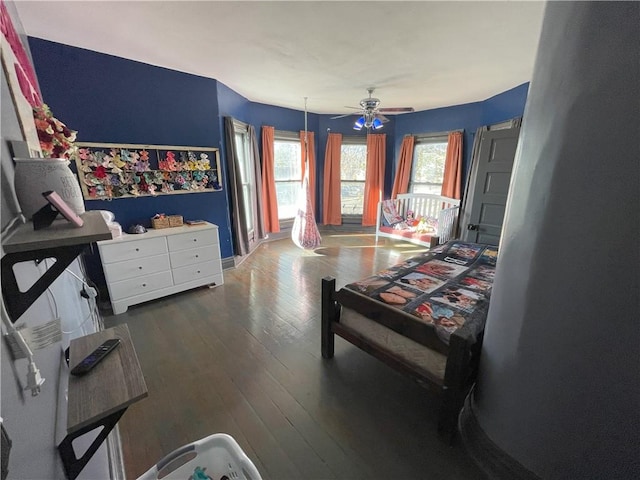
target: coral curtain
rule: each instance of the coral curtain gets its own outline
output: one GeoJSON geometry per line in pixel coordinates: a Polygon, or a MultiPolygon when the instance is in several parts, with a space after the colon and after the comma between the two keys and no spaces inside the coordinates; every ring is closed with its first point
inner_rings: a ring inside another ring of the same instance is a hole
{"type": "Polygon", "coordinates": [[[264,220],[264,228],[267,233],[275,233],[280,231],[278,214],[276,188],[275,184],[274,161],[274,145],[275,129],[271,126],[262,126],[262,201],[264,220]]]}
{"type": "Polygon", "coordinates": [[[386,155],[386,134],[369,134],[367,137],[367,153],[366,170],[364,192],[364,200],[362,222],[362,226],[372,226],[376,225],[378,204],[382,199],[384,188],[384,179],[386,155]]]}
{"type": "Polygon", "coordinates": [[[398,163],[394,180],[391,198],[396,198],[398,194],[407,193],[409,186],[410,176],[413,158],[415,141],[415,137],[411,135],[407,135],[403,139],[400,152],[398,159],[398,163]]]}
{"type": "Polygon", "coordinates": [[[248,235],[244,219],[246,215],[239,162],[236,149],[235,138],[235,129],[232,117],[224,117],[225,133],[225,149],[229,178],[229,185],[232,208],[230,209],[232,228],[233,242],[235,246],[235,253],[240,256],[247,255],[249,248],[248,235]]]}
{"type": "Polygon", "coordinates": [[[451,132],[448,137],[448,141],[445,164],[443,181],[441,195],[457,199],[461,198],[462,155],[463,139],[462,132],[451,132]]]}
{"type": "Polygon", "coordinates": [[[306,155],[308,150],[308,156],[309,174],[308,179],[309,185],[309,192],[314,213],[316,210],[316,169],[315,146],[314,132],[308,131],[307,134],[308,149],[305,148],[305,131],[300,131],[300,137],[302,156],[302,178],[304,178],[306,171],[306,155]]]}
{"type": "Polygon", "coordinates": [[[323,210],[323,223],[326,225],[341,225],[342,221],[341,214],[341,198],[340,191],[341,187],[340,176],[340,162],[341,154],[342,134],[333,133],[329,133],[326,146],[324,166],[323,210]]]}

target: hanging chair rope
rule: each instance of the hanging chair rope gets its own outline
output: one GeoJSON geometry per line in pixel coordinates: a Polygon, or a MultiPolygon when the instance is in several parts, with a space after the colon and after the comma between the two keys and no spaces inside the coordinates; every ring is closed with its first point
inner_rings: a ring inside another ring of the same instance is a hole
{"type": "Polygon", "coordinates": [[[298,201],[298,208],[292,229],[292,241],[299,247],[305,249],[314,249],[320,246],[322,240],[316,224],[313,208],[309,185],[309,153],[307,119],[307,97],[305,97],[305,122],[304,126],[305,130],[304,140],[305,158],[305,173],[301,185],[298,201]]]}

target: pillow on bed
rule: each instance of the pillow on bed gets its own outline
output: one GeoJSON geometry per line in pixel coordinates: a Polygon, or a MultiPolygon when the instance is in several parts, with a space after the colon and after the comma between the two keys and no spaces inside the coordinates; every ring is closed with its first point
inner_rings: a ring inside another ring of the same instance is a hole
{"type": "Polygon", "coordinates": [[[403,221],[403,219],[398,212],[396,202],[397,201],[390,199],[382,201],[382,222],[384,226],[392,226],[398,223],[403,221]]]}

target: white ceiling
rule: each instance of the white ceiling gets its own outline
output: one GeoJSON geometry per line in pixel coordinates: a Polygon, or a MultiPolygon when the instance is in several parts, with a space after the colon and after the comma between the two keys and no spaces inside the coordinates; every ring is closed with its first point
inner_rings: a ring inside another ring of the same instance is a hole
{"type": "Polygon", "coordinates": [[[414,107],[417,111],[482,100],[530,80],[539,36],[544,6],[542,2],[490,2],[370,1],[330,1],[260,2],[222,1],[78,1],[14,2],[27,35],[216,79],[251,101],[302,110],[307,96],[309,111],[317,113],[349,113],[345,106],[357,106],[369,86],[377,87],[374,95],[381,100],[381,107],[414,107]]]}

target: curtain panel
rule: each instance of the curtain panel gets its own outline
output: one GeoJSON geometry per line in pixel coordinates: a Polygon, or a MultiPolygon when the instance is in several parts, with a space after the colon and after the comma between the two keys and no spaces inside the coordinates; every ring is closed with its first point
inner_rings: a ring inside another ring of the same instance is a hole
{"type": "Polygon", "coordinates": [[[307,159],[308,160],[309,170],[309,174],[308,178],[309,182],[309,193],[314,213],[316,210],[316,166],[315,143],[315,139],[314,132],[310,131],[306,132],[306,139],[308,143],[308,149],[306,148],[305,141],[305,131],[300,131],[300,137],[302,156],[302,179],[304,179],[306,168],[307,159]],[[307,150],[308,152],[308,159],[307,158],[307,150]]]}
{"type": "Polygon", "coordinates": [[[441,195],[457,199],[461,198],[462,155],[463,137],[462,132],[449,132],[444,172],[441,195]]]}
{"type": "Polygon", "coordinates": [[[464,227],[470,223],[470,219],[472,198],[472,181],[477,175],[479,151],[483,132],[488,131],[488,126],[482,126],[476,130],[472,147],[471,164],[466,179],[464,194],[458,219],[458,231],[461,232],[464,227]]]}
{"type": "Polygon", "coordinates": [[[248,234],[244,220],[246,214],[245,210],[239,162],[236,148],[235,137],[235,129],[232,117],[224,117],[225,135],[225,150],[227,163],[229,167],[229,185],[231,201],[231,206],[230,210],[233,242],[235,247],[235,253],[241,256],[245,255],[249,252],[248,238],[248,234]]]}
{"type": "Polygon", "coordinates": [[[341,197],[340,166],[342,134],[333,133],[329,133],[326,146],[324,168],[323,208],[323,224],[328,225],[341,225],[342,221],[341,214],[341,197]]]}
{"type": "Polygon", "coordinates": [[[414,151],[415,137],[411,135],[407,135],[403,139],[400,152],[398,158],[398,162],[392,190],[391,198],[395,199],[398,194],[407,193],[409,188],[410,177],[414,151]]]}
{"type": "Polygon", "coordinates": [[[266,235],[264,220],[263,204],[262,199],[262,172],[258,144],[257,134],[254,126],[250,125],[248,127],[248,135],[251,148],[253,155],[253,161],[255,185],[256,190],[255,201],[256,205],[254,206],[256,214],[256,219],[255,232],[258,239],[264,239],[266,235]]]}
{"type": "Polygon", "coordinates": [[[271,126],[262,126],[262,202],[264,214],[264,225],[266,233],[276,233],[280,231],[278,214],[276,188],[275,183],[274,160],[274,145],[275,129],[271,126]]]}
{"type": "Polygon", "coordinates": [[[384,177],[386,157],[386,134],[367,134],[367,154],[363,209],[362,226],[372,226],[376,225],[378,204],[382,199],[384,187],[384,177]]]}

